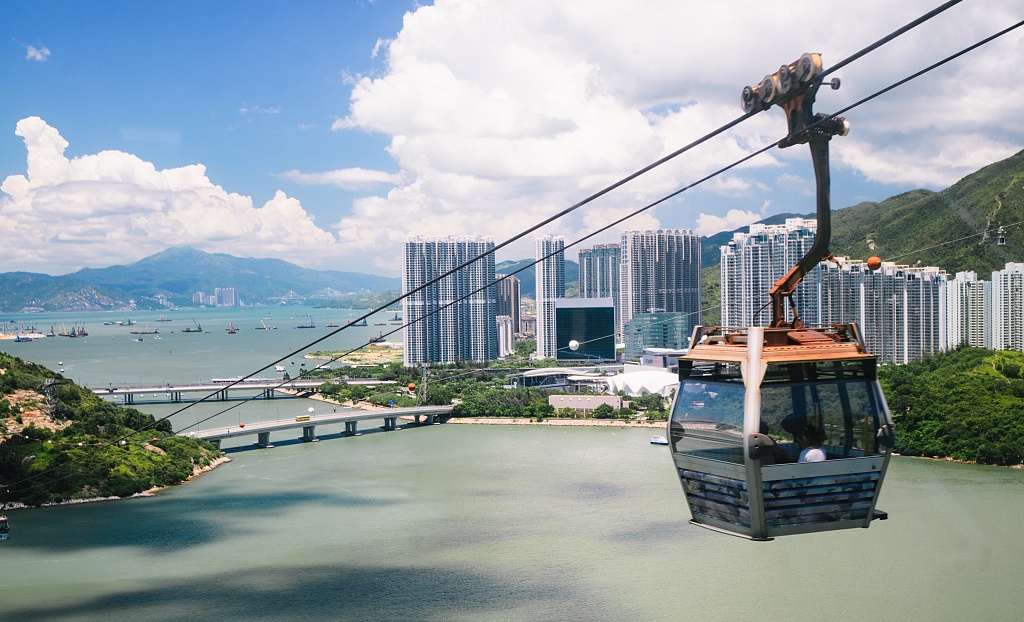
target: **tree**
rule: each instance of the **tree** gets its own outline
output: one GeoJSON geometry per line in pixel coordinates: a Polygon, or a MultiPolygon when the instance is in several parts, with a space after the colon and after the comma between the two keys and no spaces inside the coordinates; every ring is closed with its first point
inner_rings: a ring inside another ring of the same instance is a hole
{"type": "Polygon", "coordinates": [[[605,403],[598,406],[593,412],[593,417],[596,419],[610,419],[615,417],[615,409],[609,404],[605,403]]]}

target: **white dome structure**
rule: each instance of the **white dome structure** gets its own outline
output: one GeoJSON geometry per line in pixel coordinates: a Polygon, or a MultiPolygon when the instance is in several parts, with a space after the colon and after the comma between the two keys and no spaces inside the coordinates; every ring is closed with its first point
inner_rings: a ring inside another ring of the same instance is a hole
{"type": "Polygon", "coordinates": [[[604,378],[607,382],[611,393],[622,391],[631,396],[637,396],[649,393],[657,393],[667,398],[679,384],[679,380],[677,374],[661,371],[637,371],[604,378]]]}

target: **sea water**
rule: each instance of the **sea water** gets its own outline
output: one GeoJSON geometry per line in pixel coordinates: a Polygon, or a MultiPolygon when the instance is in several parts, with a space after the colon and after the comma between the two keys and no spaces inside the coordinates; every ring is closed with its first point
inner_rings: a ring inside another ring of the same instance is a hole
{"type": "MultiPolygon", "coordinates": [[[[442,425],[383,432],[371,421],[358,437],[341,437],[334,428],[316,429],[323,442],[302,443],[283,432],[273,435],[274,449],[255,449],[247,438],[228,448],[231,462],[189,483],[145,498],[8,512],[13,538],[0,544],[0,619],[7,620],[708,620],[1019,619],[1024,603],[1019,581],[1024,544],[1019,527],[1024,510],[1024,471],[897,457],[892,460],[879,505],[891,518],[873,527],[752,542],[693,527],[666,447],[649,445],[650,429],[442,425]]],[[[302,345],[316,338],[278,318],[305,316],[274,308],[275,331],[251,331],[268,310],[196,311],[208,342],[177,333],[180,313],[160,328],[162,350],[105,327],[83,341],[61,338],[21,344],[0,342],[2,349],[52,367],[62,361],[68,374],[86,384],[183,381],[249,373],[256,366],[284,356],[288,369],[304,362],[302,345]],[[243,330],[229,337],[224,330],[229,320],[243,330]]],[[[255,401],[217,417],[273,417],[325,404],[300,400],[255,401]]],[[[137,406],[160,417],[183,405],[137,406]]],[[[177,427],[200,416],[189,410],[173,415],[177,427]]],[[[227,404],[202,405],[213,415],[227,404]]],[[[377,335],[372,320],[365,335],[377,335]]]]}

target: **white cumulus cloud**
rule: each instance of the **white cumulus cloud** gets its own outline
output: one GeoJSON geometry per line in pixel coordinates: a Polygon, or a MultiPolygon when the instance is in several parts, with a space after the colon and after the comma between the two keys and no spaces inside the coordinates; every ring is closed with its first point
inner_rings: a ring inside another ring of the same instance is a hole
{"type": "Polygon", "coordinates": [[[50,50],[45,46],[25,45],[26,53],[26,60],[30,60],[40,62],[45,62],[51,54],[50,50]]]}
{"type": "Polygon", "coordinates": [[[724,216],[720,216],[705,214],[700,214],[697,219],[697,225],[694,232],[703,236],[710,236],[723,231],[731,231],[752,224],[760,220],[765,216],[754,212],[731,209],[724,216]]]}
{"type": "MultiPolygon", "coordinates": [[[[333,124],[335,130],[379,133],[390,138],[388,150],[399,170],[386,191],[357,200],[336,225],[346,250],[374,255],[379,267],[395,270],[395,252],[407,235],[486,234],[502,240],[739,116],[739,91],[807,51],[822,52],[827,67],[933,8],[932,0],[865,0],[824,18],[819,3],[801,0],[768,6],[752,0],[604,3],[582,0],[547,1],[437,0],[406,15],[400,33],[373,46],[385,65],[371,75],[350,76],[353,86],[348,108],[333,124]]],[[[848,114],[855,133],[832,143],[836,170],[891,184],[944,185],[1024,146],[1024,130],[1017,121],[1024,112],[1024,84],[1011,78],[1024,51],[1024,37],[1017,34],[974,52],[968,59],[848,114]],[[978,148],[965,158],[954,143],[978,148]]],[[[842,70],[843,89],[819,93],[817,110],[836,110],[1019,19],[1010,7],[998,4],[982,7],[958,7],[842,70]]],[[[764,217],[774,189],[807,194],[805,147],[760,156],[703,188],[716,205],[704,205],[684,197],[618,229],[681,225],[707,233],[744,226],[764,217]],[[734,207],[745,199],[751,208],[734,207]]],[[[611,219],[688,184],[781,137],[786,132],[783,112],[774,110],[754,118],[544,230],[574,239],[611,219]]],[[[532,234],[508,255],[532,256],[532,234]]],[[[328,173],[309,173],[308,183],[333,183],[328,173]]]]}
{"type": "Polygon", "coordinates": [[[398,175],[381,171],[356,167],[316,173],[304,173],[297,170],[286,171],[277,176],[299,184],[310,185],[329,185],[351,190],[364,188],[382,184],[395,184],[401,180],[398,175]]]}
{"type": "Polygon", "coordinates": [[[8,176],[0,186],[0,229],[6,242],[0,248],[0,261],[10,270],[25,270],[55,274],[77,270],[83,266],[98,267],[134,261],[174,245],[188,245],[244,256],[274,257],[307,263],[313,246],[321,258],[333,257],[340,251],[335,236],[317,226],[298,201],[279,191],[262,206],[254,206],[252,198],[227,191],[210,181],[202,164],[162,170],[131,154],[112,150],[70,158],[64,154],[69,145],[56,129],[35,116],[19,120],[15,133],[23,139],[27,150],[27,174],[8,176]]]}

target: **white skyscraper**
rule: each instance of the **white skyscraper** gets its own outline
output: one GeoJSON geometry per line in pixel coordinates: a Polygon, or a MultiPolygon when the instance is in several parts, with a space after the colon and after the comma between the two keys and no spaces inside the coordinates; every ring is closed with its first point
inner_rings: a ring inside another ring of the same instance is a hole
{"type": "MultiPolygon", "coordinates": [[[[782,225],[752,224],[749,233],[735,233],[733,239],[721,248],[721,322],[724,327],[768,326],[772,320],[768,292],[777,280],[786,274],[811,249],[817,229],[816,219],[790,218],[782,225]]],[[[820,278],[820,269],[815,267],[803,280],[793,293],[793,300],[804,323],[808,325],[817,325],[820,321],[816,298],[805,293],[815,289],[820,278]]],[[[792,321],[792,314],[787,305],[786,319],[792,321]]]]}
{"type": "Polygon", "coordinates": [[[1004,269],[992,273],[991,294],[991,348],[998,350],[1013,350],[1024,351],[1024,263],[1008,262],[1004,269]]]}
{"type": "MultiPolygon", "coordinates": [[[[451,363],[462,361],[482,362],[497,359],[496,288],[494,284],[494,255],[490,254],[410,296],[403,301],[405,348],[404,360],[407,367],[427,362],[451,363]]],[[[494,247],[493,237],[445,237],[435,238],[411,237],[405,244],[403,291],[409,292],[494,247]]]]}
{"type": "Polygon", "coordinates": [[[556,300],[564,297],[565,285],[564,250],[564,237],[548,235],[536,240],[536,258],[540,261],[535,265],[536,285],[536,314],[537,358],[554,358],[557,352],[556,333],[556,300]]]}
{"type": "Polygon", "coordinates": [[[991,332],[986,309],[991,306],[991,284],[985,281],[978,280],[976,272],[956,272],[955,278],[947,282],[947,347],[952,350],[963,344],[975,347],[990,348],[991,332]]]}
{"type": "Polygon", "coordinates": [[[946,272],[934,267],[908,267],[885,261],[879,270],[873,272],[861,261],[840,257],[834,262],[822,262],[816,270],[821,275],[815,286],[804,290],[805,302],[814,308],[823,326],[858,322],[869,352],[879,356],[881,362],[908,363],[946,348],[947,310],[946,272]]]}
{"type": "Polygon", "coordinates": [[[657,313],[683,313],[690,327],[701,321],[701,250],[700,237],[689,230],[672,229],[652,231],[624,231],[621,237],[620,250],[621,254],[619,300],[619,333],[626,335],[626,326],[636,314],[657,313]]]}

